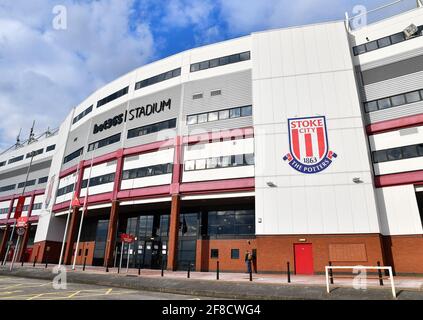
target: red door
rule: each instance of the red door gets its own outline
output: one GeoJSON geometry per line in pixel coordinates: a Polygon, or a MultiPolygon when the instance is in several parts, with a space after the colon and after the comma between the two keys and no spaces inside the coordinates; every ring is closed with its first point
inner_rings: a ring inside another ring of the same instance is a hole
{"type": "Polygon", "coordinates": [[[313,267],[313,263],[312,244],[294,244],[295,264],[295,273],[298,274],[310,275],[314,273],[313,267]]]}

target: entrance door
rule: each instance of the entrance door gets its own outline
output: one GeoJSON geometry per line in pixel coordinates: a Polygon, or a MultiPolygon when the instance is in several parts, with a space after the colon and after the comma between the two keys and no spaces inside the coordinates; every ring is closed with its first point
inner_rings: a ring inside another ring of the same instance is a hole
{"type": "Polygon", "coordinates": [[[313,264],[312,244],[294,244],[295,264],[295,273],[298,274],[310,275],[314,273],[313,264]]]}

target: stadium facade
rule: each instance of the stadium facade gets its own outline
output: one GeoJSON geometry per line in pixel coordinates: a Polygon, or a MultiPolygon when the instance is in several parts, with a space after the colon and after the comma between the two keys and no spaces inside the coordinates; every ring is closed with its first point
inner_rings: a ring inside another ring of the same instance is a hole
{"type": "MultiPolygon", "coordinates": [[[[222,271],[245,271],[244,255],[248,249],[255,254],[254,267],[260,272],[284,272],[288,261],[297,274],[320,273],[330,260],[334,265],[392,265],[397,274],[423,273],[423,8],[416,8],[353,31],[342,21],[267,31],[186,51],[136,69],[101,88],[73,109],[57,130],[0,155],[0,259],[5,256],[15,221],[14,214],[18,197],[23,194],[26,198],[22,215],[29,217],[29,225],[16,255],[19,261],[58,262],[67,225],[63,259],[65,264],[72,264],[80,221],[84,216],[76,263],[110,267],[119,263],[121,255],[121,234],[133,234],[135,239],[130,248],[125,244],[122,257],[124,265],[146,268],[186,269],[189,263],[198,271],[213,271],[218,260],[222,271]]],[[[15,249],[12,245],[7,258],[11,259],[15,249]]],[[[16,244],[16,231],[11,240],[16,244]]]]}

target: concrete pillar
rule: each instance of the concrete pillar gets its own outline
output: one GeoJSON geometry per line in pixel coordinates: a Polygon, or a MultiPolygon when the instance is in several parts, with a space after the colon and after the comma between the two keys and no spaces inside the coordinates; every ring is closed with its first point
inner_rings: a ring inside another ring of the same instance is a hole
{"type": "Polygon", "coordinates": [[[169,236],[168,249],[168,256],[167,269],[169,270],[176,271],[177,267],[178,240],[179,234],[180,207],[181,200],[179,195],[172,195],[171,211],[170,220],[169,236]]]}
{"type": "Polygon", "coordinates": [[[78,224],[80,216],[79,209],[79,207],[74,207],[72,211],[69,223],[67,236],[66,241],[65,251],[64,255],[63,262],[64,265],[68,265],[72,263],[72,257],[75,239],[78,228],[78,224]]]}
{"type": "Polygon", "coordinates": [[[108,231],[105,251],[104,266],[107,267],[107,266],[111,267],[113,264],[113,255],[115,247],[117,230],[118,225],[119,207],[119,202],[115,200],[113,200],[111,209],[109,222],[108,227],[108,231]]]}

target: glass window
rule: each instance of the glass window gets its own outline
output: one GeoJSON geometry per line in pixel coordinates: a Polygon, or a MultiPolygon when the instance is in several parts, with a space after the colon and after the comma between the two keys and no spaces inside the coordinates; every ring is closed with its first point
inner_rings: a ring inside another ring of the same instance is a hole
{"type": "Polygon", "coordinates": [[[193,96],[193,100],[202,99],[203,98],[203,94],[201,93],[197,94],[194,94],[193,96]]]}
{"type": "Polygon", "coordinates": [[[188,116],[187,119],[187,124],[189,125],[196,124],[197,122],[197,115],[192,115],[194,116],[188,116]]]}
{"type": "Polygon", "coordinates": [[[380,150],[382,151],[377,151],[373,152],[373,161],[376,163],[384,162],[388,160],[387,157],[386,150],[380,150]]]}
{"type": "Polygon", "coordinates": [[[209,61],[203,61],[205,62],[201,62],[200,65],[200,70],[208,69],[209,67],[209,61]]]}
{"type": "Polygon", "coordinates": [[[235,155],[233,156],[232,157],[232,162],[233,166],[240,166],[244,165],[244,155],[235,155]]]}
{"type": "Polygon", "coordinates": [[[354,54],[354,55],[358,55],[362,54],[366,52],[366,48],[364,44],[362,45],[360,45],[353,48],[354,54]]]}
{"type": "Polygon", "coordinates": [[[245,156],[245,164],[248,165],[254,165],[254,154],[247,154],[243,155],[245,156]]]}
{"type": "Polygon", "coordinates": [[[239,259],[239,249],[231,249],[231,259],[239,259]]]}
{"type": "Polygon", "coordinates": [[[211,112],[209,113],[208,114],[208,121],[215,121],[219,119],[219,113],[217,112],[211,112]]]}
{"type": "Polygon", "coordinates": [[[208,116],[208,115],[209,114],[206,113],[198,115],[198,123],[203,123],[207,122],[208,116]]]}
{"type": "Polygon", "coordinates": [[[370,112],[379,110],[378,109],[378,106],[377,101],[373,101],[365,103],[365,108],[366,112],[370,112]]]}
{"type": "Polygon", "coordinates": [[[223,111],[219,111],[219,120],[221,120],[228,119],[229,117],[229,110],[221,110],[223,111]]]}
{"type": "Polygon", "coordinates": [[[389,98],[384,98],[386,99],[382,99],[378,100],[378,103],[379,109],[383,109],[390,108],[391,106],[391,102],[389,98]]]}
{"type": "Polygon", "coordinates": [[[229,63],[234,63],[239,62],[240,59],[239,54],[237,54],[229,56],[229,63]]]}
{"type": "Polygon", "coordinates": [[[391,36],[390,35],[391,43],[394,44],[401,42],[405,40],[405,36],[403,32],[401,32],[396,34],[395,34],[391,36]]]}
{"type": "Polygon", "coordinates": [[[378,49],[378,46],[377,41],[373,41],[365,44],[366,48],[366,50],[367,52],[372,51],[378,49]]]}
{"type": "Polygon", "coordinates": [[[240,61],[250,60],[250,52],[243,52],[245,53],[241,53],[240,56],[240,61]]]}
{"type": "Polygon", "coordinates": [[[223,168],[225,167],[229,167],[231,163],[231,156],[223,156],[219,158],[218,166],[223,168]]]}
{"type": "Polygon", "coordinates": [[[246,106],[241,108],[241,116],[243,117],[248,116],[252,116],[252,106],[246,106]]]}
{"type": "Polygon", "coordinates": [[[210,64],[209,67],[212,68],[219,66],[219,59],[217,58],[218,59],[214,59],[210,60],[210,64]]]}
{"type": "Polygon", "coordinates": [[[412,146],[408,146],[402,147],[402,151],[403,157],[404,159],[409,158],[411,158],[419,156],[418,153],[417,146],[415,145],[410,145],[412,146]]]}
{"type": "Polygon", "coordinates": [[[193,72],[198,71],[200,70],[200,66],[199,63],[196,63],[191,65],[191,70],[189,71],[193,72]]]}
{"type": "Polygon", "coordinates": [[[229,63],[229,57],[225,56],[227,57],[223,57],[219,58],[219,64],[220,66],[225,65],[229,63]]]}
{"type": "Polygon", "coordinates": [[[406,103],[405,100],[405,96],[403,95],[396,95],[398,96],[391,97],[392,107],[393,105],[393,107],[402,105],[406,103]]]}
{"type": "Polygon", "coordinates": [[[387,156],[388,161],[393,161],[402,159],[402,155],[401,148],[392,148],[394,149],[390,149],[386,150],[387,156]]]}
{"type": "Polygon", "coordinates": [[[419,156],[423,156],[423,144],[418,144],[417,147],[418,152],[419,156]]]}
{"type": "Polygon", "coordinates": [[[207,169],[210,169],[217,168],[218,162],[218,158],[214,157],[212,158],[208,158],[207,161],[207,169]]]}
{"type": "Polygon", "coordinates": [[[381,48],[391,45],[390,37],[387,37],[377,40],[378,44],[378,47],[381,48]]]}
{"type": "Polygon", "coordinates": [[[195,170],[195,160],[187,160],[189,161],[185,161],[185,171],[188,171],[195,170]]]}
{"type": "Polygon", "coordinates": [[[199,159],[194,162],[196,163],[195,168],[197,170],[201,170],[206,168],[206,160],[204,159],[199,159]]]}
{"type": "Polygon", "coordinates": [[[232,108],[234,109],[230,109],[230,118],[236,118],[241,116],[241,108],[232,108]]]}
{"type": "Polygon", "coordinates": [[[218,258],[219,256],[219,250],[217,249],[211,249],[211,253],[210,257],[214,259],[218,258]]]}
{"type": "Polygon", "coordinates": [[[407,103],[411,103],[416,102],[420,100],[420,96],[418,91],[414,91],[416,92],[412,92],[405,94],[406,99],[407,103]]]}

